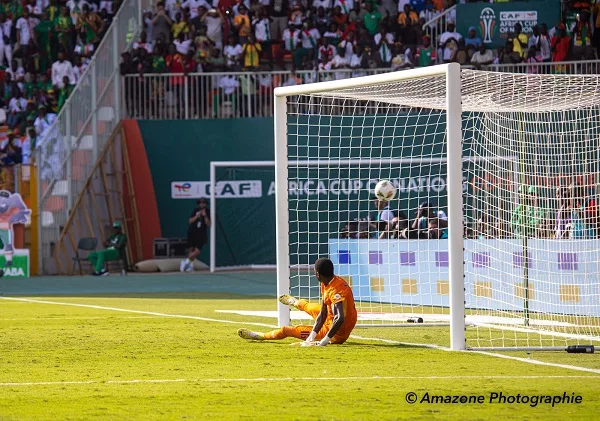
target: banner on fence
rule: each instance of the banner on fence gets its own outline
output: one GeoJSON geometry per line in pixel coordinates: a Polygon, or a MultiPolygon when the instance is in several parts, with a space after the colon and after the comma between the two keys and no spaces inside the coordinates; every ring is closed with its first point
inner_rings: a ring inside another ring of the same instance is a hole
{"type": "Polygon", "coordinates": [[[534,25],[545,23],[550,29],[560,21],[560,2],[556,0],[547,0],[545,1],[532,1],[497,3],[476,3],[458,4],[457,9],[457,26],[456,31],[465,37],[469,34],[469,27],[474,26],[485,45],[489,48],[496,48],[504,46],[513,33],[515,24],[520,22],[523,34],[532,35],[534,25]]]}

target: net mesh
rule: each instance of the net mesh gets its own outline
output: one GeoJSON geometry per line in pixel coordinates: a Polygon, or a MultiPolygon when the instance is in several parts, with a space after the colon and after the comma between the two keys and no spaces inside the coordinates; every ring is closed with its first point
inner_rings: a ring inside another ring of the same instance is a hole
{"type": "MultiPolygon", "coordinates": [[[[598,108],[600,81],[597,76],[519,75],[462,70],[462,117],[463,159],[462,166],[467,346],[555,346],[600,340],[599,248],[600,218],[596,207],[600,157],[599,144],[600,117],[598,108]]],[[[289,245],[292,295],[318,301],[320,290],[309,268],[318,257],[330,256],[338,273],[352,285],[362,325],[402,325],[421,317],[426,324],[443,324],[449,321],[446,161],[446,78],[442,75],[287,97],[289,245]],[[388,203],[374,201],[373,188],[379,179],[389,179],[398,187],[396,198],[388,203]]]]}

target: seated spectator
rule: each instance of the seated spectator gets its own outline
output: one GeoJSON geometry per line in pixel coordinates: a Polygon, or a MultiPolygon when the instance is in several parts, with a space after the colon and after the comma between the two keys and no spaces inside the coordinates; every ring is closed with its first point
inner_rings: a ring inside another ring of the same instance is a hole
{"type": "Polygon", "coordinates": [[[416,60],[419,67],[424,67],[432,65],[436,62],[436,53],[435,49],[431,45],[429,36],[424,36],[422,39],[423,44],[417,48],[416,55],[416,60]]]}
{"type": "Polygon", "coordinates": [[[349,67],[354,70],[357,70],[352,72],[352,77],[359,77],[367,75],[362,71],[358,71],[358,69],[367,69],[367,58],[362,48],[358,45],[355,45],[353,51],[353,53],[350,59],[349,67]]]}
{"type": "Polygon", "coordinates": [[[244,56],[244,69],[257,69],[260,65],[260,57],[262,50],[261,44],[257,42],[253,34],[250,33],[247,37],[247,40],[242,47],[242,49],[244,56]]]}
{"type": "Polygon", "coordinates": [[[454,53],[458,46],[458,41],[463,37],[457,32],[455,32],[455,25],[451,23],[447,25],[447,31],[441,34],[439,42],[439,45],[442,50],[442,59],[444,63],[449,63],[453,57],[454,53]]]}
{"type": "Polygon", "coordinates": [[[336,23],[332,23],[327,31],[323,34],[323,38],[328,39],[330,44],[335,45],[337,45],[341,40],[342,36],[342,32],[338,29],[338,25],[336,23]]]}
{"type": "Polygon", "coordinates": [[[22,163],[22,153],[21,142],[16,138],[13,130],[9,130],[7,133],[7,140],[3,142],[0,148],[0,161],[3,166],[9,166],[22,163]]]}
{"type": "Polygon", "coordinates": [[[474,26],[470,26],[472,27],[469,27],[469,32],[467,37],[465,40],[465,44],[468,48],[468,46],[473,46],[474,50],[479,50],[479,48],[483,43],[481,38],[477,36],[476,32],[476,28],[474,26]]]}
{"type": "Polygon", "coordinates": [[[319,70],[328,70],[332,68],[330,62],[335,54],[335,48],[330,42],[329,38],[321,38],[319,41],[320,46],[318,50],[318,55],[317,55],[319,70]]]}
{"type": "Polygon", "coordinates": [[[468,55],[468,51],[467,51],[464,38],[461,38],[458,42],[453,54],[451,61],[454,62],[459,63],[461,66],[469,63],[470,59],[468,55]]]}
{"type": "Polygon", "coordinates": [[[105,266],[105,262],[121,260],[125,249],[127,240],[122,231],[122,227],[120,221],[115,221],[113,224],[113,230],[111,235],[104,243],[105,249],[97,252],[92,252],[88,255],[88,259],[94,268],[93,276],[105,276],[109,274],[105,266]]]}
{"type": "Polygon", "coordinates": [[[479,50],[475,52],[471,58],[471,62],[478,70],[484,65],[489,65],[493,63],[494,58],[491,50],[488,50],[483,42],[479,48],[479,50]]]}
{"type": "Polygon", "coordinates": [[[407,49],[401,44],[397,44],[393,47],[394,49],[394,56],[391,61],[391,67],[395,70],[400,70],[413,67],[411,60],[405,53],[407,49]]]}

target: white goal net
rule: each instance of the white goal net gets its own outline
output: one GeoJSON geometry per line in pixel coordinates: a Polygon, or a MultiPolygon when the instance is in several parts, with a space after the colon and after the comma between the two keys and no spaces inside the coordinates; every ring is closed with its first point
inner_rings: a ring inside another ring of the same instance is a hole
{"type": "MultiPolygon", "coordinates": [[[[527,75],[461,70],[449,64],[432,68],[276,90],[276,149],[278,268],[279,291],[318,301],[320,291],[310,267],[318,257],[331,257],[337,273],[352,285],[361,324],[376,326],[412,325],[416,321],[444,331],[450,323],[453,349],[472,348],[555,347],[600,341],[600,220],[596,185],[600,180],[600,76],[527,75]],[[395,199],[388,203],[376,203],[372,188],[381,179],[389,179],[398,187],[395,199]]],[[[285,308],[279,306],[280,323],[288,321],[285,308]]]]}

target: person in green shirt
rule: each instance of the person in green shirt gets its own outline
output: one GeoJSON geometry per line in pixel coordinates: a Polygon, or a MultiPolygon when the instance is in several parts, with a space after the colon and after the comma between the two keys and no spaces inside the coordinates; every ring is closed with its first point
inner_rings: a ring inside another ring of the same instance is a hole
{"type": "Polygon", "coordinates": [[[58,42],[62,48],[66,51],[72,51],[71,45],[72,41],[71,38],[71,34],[73,29],[73,25],[71,17],[69,14],[69,10],[66,6],[61,7],[60,15],[55,18],[54,22],[55,30],[57,34],[58,42]]]}
{"type": "Polygon", "coordinates": [[[93,274],[95,276],[105,276],[109,274],[105,267],[105,262],[120,260],[125,252],[125,250],[127,239],[122,230],[122,226],[120,221],[115,221],[113,224],[113,228],[111,236],[104,242],[105,249],[97,252],[92,252],[88,255],[88,259],[93,266],[95,270],[93,274]]]}
{"type": "Polygon", "coordinates": [[[49,78],[47,73],[42,73],[38,82],[36,86],[40,92],[46,92],[51,89],[53,88],[51,80],[49,78]]]}
{"type": "Polygon", "coordinates": [[[431,45],[430,40],[428,36],[423,36],[423,45],[417,48],[418,66],[421,67],[425,67],[430,66],[435,59],[436,56],[435,51],[431,45]]]}
{"type": "Polygon", "coordinates": [[[31,99],[34,90],[37,84],[37,73],[27,73],[25,76],[25,82],[23,85],[23,89],[24,97],[27,99],[31,99]]]}
{"type": "Polygon", "coordinates": [[[59,90],[58,102],[58,111],[56,112],[60,112],[66,101],[68,99],[74,88],[74,86],[69,84],[69,78],[68,76],[64,76],[63,81],[63,86],[64,87],[59,90]]]}
{"type": "Polygon", "coordinates": [[[42,15],[42,19],[35,28],[35,34],[39,49],[40,58],[39,63],[39,72],[46,73],[56,59],[56,45],[57,47],[55,28],[54,22],[50,20],[46,10],[42,15]]]}
{"type": "Polygon", "coordinates": [[[378,10],[374,10],[372,3],[367,3],[366,6],[367,13],[363,16],[363,22],[366,28],[370,35],[374,36],[378,31],[380,22],[382,18],[382,14],[378,10]]]}
{"type": "Polygon", "coordinates": [[[60,9],[58,5],[57,4],[57,0],[50,0],[49,6],[47,7],[45,12],[48,13],[49,19],[50,21],[54,22],[54,21],[60,14],[60,9]]]}
{"type": "MultiPolygon", "coordinates": [[[[511,224],[513,231],[518,238],[527,237],[537,237],[542,226],[545,221],[546,213],[539,204],[537,189],[533,186],[529,186],[526,193],[520,203],[513,212],[511,220],[511,224]]],[[[520,189],[520,194],[522,194],[523,186],[520,189]]]]}
{"type": "Polygon", "coordinates": [[[152,72],[161,74],[164,73],[168,73],[165,60],[163,55],[162,55],[159,47],[157,46],[156,45],[153,51],[152,62],[152,72]]]}

